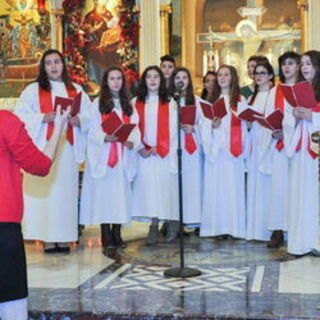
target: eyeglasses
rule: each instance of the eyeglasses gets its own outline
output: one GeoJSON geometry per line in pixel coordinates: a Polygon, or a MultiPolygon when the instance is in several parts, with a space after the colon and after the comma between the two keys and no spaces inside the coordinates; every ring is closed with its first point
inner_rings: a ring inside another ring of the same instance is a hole
{"type": "Polygon", "coordinates": [[[269,75],[269,73],[267,72],[261,71],[263,72],[253,72],[254,77],[255,76],[262,75],[262,76],[269,75]]]}

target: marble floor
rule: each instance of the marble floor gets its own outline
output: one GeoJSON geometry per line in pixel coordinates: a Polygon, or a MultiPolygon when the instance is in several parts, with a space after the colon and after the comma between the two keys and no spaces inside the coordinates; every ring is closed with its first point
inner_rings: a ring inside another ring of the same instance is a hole
{"type": "Polygon", "coordinates": [[[219,241],[211,238],[197,238],[192,232],[185,240],[185,265],[201,270],[202,275],[186,279],[166,278],[163,273],[172,266],[179,266],[179,251],[178,242],[171,244],[161,242],[153,247],[146,246],[144,242],[148,225],[143,223],[134,223],[132,227],[123,229],[123,235],[128,244],[127,248],[116,252],[110,251],[109,257],[103,256],[99,236],[99,227],[87,227],[84,231],[79,244],[73,246],[70,255],[59,254],[43,255],[41,243],[27,243],[30,319],[52,320],[87,319],[248,319],[320,319],[320,258],[308,256],[293,260],[289,259],[283,247],[278,250],[267,249],[264,242],[236,240],[219,241]]]}

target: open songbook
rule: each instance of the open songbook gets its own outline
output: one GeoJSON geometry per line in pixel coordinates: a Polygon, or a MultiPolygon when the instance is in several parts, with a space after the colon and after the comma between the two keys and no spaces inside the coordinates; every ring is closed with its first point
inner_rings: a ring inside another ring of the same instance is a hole
{"type": "Polygon", "coordinates": [[[218,99],[213,105],[206,103],[200,102],[200,103],[204,116],[211,120],[215,117],[222,119],[227,113],[227,110],[225,104],[223,96],[222,98],[218,99]]]}
{"type": "Polygon", "coordinates": [[[294,107],[301,106],[299,107],[311,108],[315,107],[317,105],[317,101],[315,95],[314,89],[310,83],[306,81],[303,81],[291,86],[283,84],[280,85],[281,88],[285,98],[290,105],[294,107]]]}
{"type": "Polygon", "coordinates": [[[75,98],[69,98],[57,96],[55,98],[54,107],[54,111],[56,111],[57,106],[60,105],[62,111],[67,109],[70,105],[71,107],[71,115],[72,117],[77,115],[80,111],[81,101],[82,96],[82,92],[79,92],[76,96],[75,98]]]}
{"type": "Polygon", "coordinates": [[[185,106],[180,108],[180,120],[182,124],[194,125],[195,124],[196,116],[196,108],[197,107],[189,105],[191,106],[185,106]]]}
{"type": "Polygon", "coordinates": [[[282,123],[284,116],[284,114],[279,110],[275,110],[267,117],[266,118],[262,115],[258,115],[254,116],[256,121],[264,127],[271,130],[282,129],[282,123]]]}
{"type": "Polygon", "coordinates": [[[237,117],[243,120],[250,122],[252,122],[256,120],[255,116],[263,116],[263,114],[253,109],[251,106],[244,103],[238,102],[237,109],[237,117]]]}
{"type": "Polygon", "coordinates": [[[126,142],[130,134],[134,128],[135,128],[136,124],[125,124],[116,113],[116,112],[112,111],[109,115],[107,119],[103,121],[101,125],[104,132],[109,135],[113,135],[113,136],[117,137],[119,142],[126,142]]]}

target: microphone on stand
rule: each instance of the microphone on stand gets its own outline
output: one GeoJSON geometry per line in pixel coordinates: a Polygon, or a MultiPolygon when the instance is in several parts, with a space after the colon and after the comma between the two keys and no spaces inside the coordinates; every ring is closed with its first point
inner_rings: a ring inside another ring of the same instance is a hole
{"type": "Polygon", "coordinates": [[[177,135],[178,139],[177,152],[178,176],[178,191],[179,211],[179,231],[180,235],[179,239],[180,245],[180,266],[177,268],[171,268],[165,271],[164,274],[167,277],[184,278],[193,277],[201,275],[201,271],[196,269],[192,268],[185,267],[184,258],[184,252],[183,221],[183,197],[182,174],[182,156],[181,141],[180,118],[180,107],[181,93],[184,86],[183,81],[178,81],[175,86],[175,89],[172,95],[178,106],[176,114],[177,120],[177,135]]]}

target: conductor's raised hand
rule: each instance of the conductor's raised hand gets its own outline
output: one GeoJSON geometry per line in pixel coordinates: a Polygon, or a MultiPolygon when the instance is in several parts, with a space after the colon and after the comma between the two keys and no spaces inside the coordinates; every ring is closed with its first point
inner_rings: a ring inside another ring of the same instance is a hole
{"type": "Polygon", "coordinates": [[[70,106],[66,109],[62,111],[60,105],[57,106],[55,117],[54,120],[54,126],[56,127],[60,127],[64,126],[68,119],[69,119],[71,111],[71,106],[70,106]]]}

